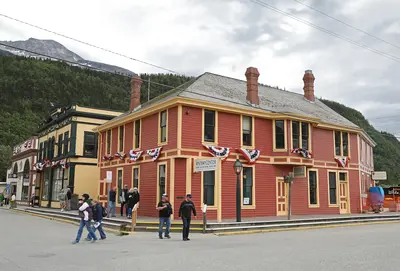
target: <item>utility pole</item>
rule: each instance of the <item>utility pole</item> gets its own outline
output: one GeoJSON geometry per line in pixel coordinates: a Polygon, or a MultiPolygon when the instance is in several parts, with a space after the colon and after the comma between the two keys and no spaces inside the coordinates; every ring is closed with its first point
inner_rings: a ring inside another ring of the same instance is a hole
{"type": "Polygon", "coordinates": [[[148,81],[148,102],[150,99],[150,79],[151,81],[150,76],[149,74],[148,81]]]}

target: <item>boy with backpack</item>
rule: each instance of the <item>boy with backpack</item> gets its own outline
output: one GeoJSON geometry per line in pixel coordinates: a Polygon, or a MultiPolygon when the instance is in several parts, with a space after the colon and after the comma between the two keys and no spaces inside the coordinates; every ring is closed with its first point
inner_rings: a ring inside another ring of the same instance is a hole
{"type": "MultiPolygon", "coordinates": [[[[102,240],[106,239],[106,235],[103,229],[102,228],[102,219],[107,216],[107,212],[105,208],[96,200],[93,200],[92,210],[93,212],[93,219],[95,222],[95,223],[92,229],[95,234],[96,229],[97,230],[98,230],[100,234],[100,239],[102,240]]],[[[92,241],[92,237],[88,234],[86,239],[84,240],[88,241],[92,241]]]]}
{"type": "Polygon", "coordinates": [[[89,199],[89,195],[87,194],[82,194],[83,199],[79,200],[79,202],[80,207],[79,208],[79,215],[81,219],[78,231],[76,238],[72,243],[75,244],[79,243],[82,233],[84,226],[88,230],[89,234],[90,237],[91,235],[92,243],[93,243],[98,240],[97,239],[97,238],[93,231],[91,227],[91,221],[93,218],[93,213],[90,200],[89,199]]]}

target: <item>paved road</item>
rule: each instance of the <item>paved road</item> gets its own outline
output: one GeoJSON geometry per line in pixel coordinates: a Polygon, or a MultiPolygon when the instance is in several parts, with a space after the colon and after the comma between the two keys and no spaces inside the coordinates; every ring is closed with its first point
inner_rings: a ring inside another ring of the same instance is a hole
{"type": "Polygon", "coordinates": [[[209,271],[259,271],[271,270],[310,271],[375,270],[396,271],[400,270],[399,252],[400,248],[400,223],[352,227],[294,231],[235,236],[218,237],[213,235],[194,234],[190,242],[180,242],[180,234],[172,234],[172,240],[159,240],[156,234],[144,233],[121,237],[109,233],[107,240],[92,244],[83,241],[77,245],[71,245],[77,230],[76,226],[53,221],[0,209],[0,270],[74,271],[79,270],[89,271],[93,270],[108,271],[116,270],[153,271],[161,270],[166,271],[196,270],[209,271]]]}

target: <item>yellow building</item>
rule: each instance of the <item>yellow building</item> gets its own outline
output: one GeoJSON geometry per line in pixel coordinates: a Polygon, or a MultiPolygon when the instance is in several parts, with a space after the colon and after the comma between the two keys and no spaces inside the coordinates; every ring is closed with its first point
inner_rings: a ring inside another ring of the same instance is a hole
{"type": "Polygon", "coordinates": [[[60,208],[59,195],[62,189],[69,188],[72,193],[80,196],[84,193],[88,193],[92,197],[98,196],[99,170],[97,165],[98,159],[97,134],[93,132],[94,128],[122,114],[123,113],[108,110],[96,109],[76,105],[65,108],[58,108],[52,111],[46,121],[41,124],[38,132],[39,144],[37,162],[35,166],[38,173],[35,192],[40,199],[40,206],[47,207],[60,208]]]}

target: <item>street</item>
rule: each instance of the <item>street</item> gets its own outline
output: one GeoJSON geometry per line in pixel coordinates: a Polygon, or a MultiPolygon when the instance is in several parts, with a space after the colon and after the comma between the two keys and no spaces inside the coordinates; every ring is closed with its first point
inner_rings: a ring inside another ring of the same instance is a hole
{"type": "MultiPolygon", "coordinates": [[[[127,236],[118,236],[109,232],[106,240],[91,244],[83,240],[77,246],[70,243],[76,237],[77,226],[13,212],[0,208],[0,270],[38,270],[43,271],[86,270],[120,270],[150,271],[160,270],[167,271],[196,270],[219,271],[294,270],[320,271],[341,270],[399,270],[398,257],[400,246],[398,242],[400,225],[396,223],[358,226],[353,227],[274,232],[268,233],[218,237],[214,235],[191,234],[191,242],[182,242],[180,233],[171,233],[172,240],[159,240],[156,233],[138,233],[127,236]]],[[[85,229],[83,237],[87,234],[85,229]]]]}

